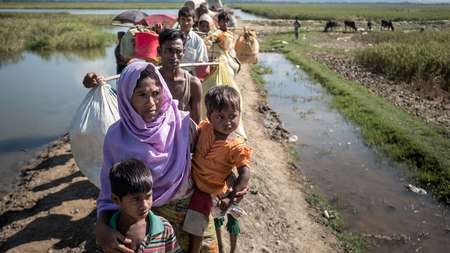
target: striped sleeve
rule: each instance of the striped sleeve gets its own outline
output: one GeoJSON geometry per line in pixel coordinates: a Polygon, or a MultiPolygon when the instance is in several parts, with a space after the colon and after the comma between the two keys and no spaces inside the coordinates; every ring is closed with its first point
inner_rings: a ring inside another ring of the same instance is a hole
{"type": "Polygon", "coordinates": [[[144,243],[144,249],[140,252],[147,253],[154,253],[158,252],[173,253],[181,253],[183,252],[179,246],[176,238],[175,233],[171,225],[165,218],[159,217],[160,218],[164,228],[162,232],[152,236],[147,237],[146,241],[144,243]]]}

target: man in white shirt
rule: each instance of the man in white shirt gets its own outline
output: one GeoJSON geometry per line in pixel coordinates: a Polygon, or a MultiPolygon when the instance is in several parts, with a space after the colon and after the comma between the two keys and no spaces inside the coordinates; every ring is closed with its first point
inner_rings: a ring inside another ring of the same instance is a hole
{"type": "MultiPolygon", "coordinates": [[[[180,31],[185,34],[186,40],[184,46],[184,55],[181,61],[183,63],[189,63],[208,62],[208,58],[207,49],[202,38],[192,30],[194,24],[194,20],[195,14],[194,10],[189,7],[184,6],[180,9],[178,13],[178,22],[180,26],[180,31]]],[[[201,79],[206,76],[209,72],[207,67],[197,67],[194,74],[201,79]]],[[[189,71],[193,71],[194,69],[190,67],[189,71]]]]}

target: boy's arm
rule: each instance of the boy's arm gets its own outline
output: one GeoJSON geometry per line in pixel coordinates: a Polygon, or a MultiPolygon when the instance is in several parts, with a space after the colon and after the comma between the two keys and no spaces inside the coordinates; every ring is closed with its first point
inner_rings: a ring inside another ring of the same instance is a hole
{"type": "Polygon", "coordinates": [[[126,244],[130,244],[131,240],[127,238],[117,231],[110,228],[107,224],[112,213],[112,211],[103,211],[98,215],[95,231],[96,235],[96,239],[97,245],[101,248],[104,253],[114,252],[133,253],[135,252],[124,245],[126,244]]]}

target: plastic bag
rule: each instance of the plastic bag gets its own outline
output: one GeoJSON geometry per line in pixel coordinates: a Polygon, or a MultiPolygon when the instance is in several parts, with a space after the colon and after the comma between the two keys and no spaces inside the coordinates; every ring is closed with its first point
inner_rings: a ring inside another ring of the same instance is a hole
{"type": "Polygon", "coordinates": [[[103,161],[103,144],[106,133],[109,127],[120,118],[118,110],[117,95],[115,91],[110,85],[104,84],[90,90],[82,102],[77,111],[72,122],[69,132],[70,138],[71,149],[77,165],[83,174],[94,184],[100,188],[100,173],[103,161]]]}

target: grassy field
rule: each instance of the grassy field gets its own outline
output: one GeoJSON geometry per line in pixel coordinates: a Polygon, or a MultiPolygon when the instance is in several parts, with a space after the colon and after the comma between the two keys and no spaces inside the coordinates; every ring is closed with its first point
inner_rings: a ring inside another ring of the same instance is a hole
{"type": "Polygon", "coordinates": [[[370,19],[374,20],[389,19],[394,21],[405,20],[450,20],[450,5],[437,5],[391,4],[327,4],[238,4],[233,4],[232,7],[241,9],[254,14],[276,19],[292,19],[296,17],[302,20],[321,20],[334,19],[338,20],[353,19],[370,19]]]}
{"type": "Polygon", "coordinates": [[[412,170],[415,179],[423,186],[431,190],[435,197],[450,205],[450,139],[443,128],[427,123],[420,119],[409,114],[370,92],[363,86],[357,83],[346,80],[325,66],[317,62],[307,55],[308,50],[318,50],[311,47],[305,42],[294,41],[292,34],[282,35],[278,34],[267,37],[262,44],[262,48],[274,48],[283,53],[295,64],[301,65],[304,70],[313,78],[325,86],[334,97],[334,104],[347,118],[361,126],[362,134],[369,145],[374,145],[395,160],[406,162],[412,170]],[[280,43],[287,40],[288,44],[280,43]]]}
{"type": "Polygon", "coordinates": [[[366,48],[357,52],[355,59],[359,64],[376,73],[381,73],[391,79],[409,82],[426,83],[438,85],[443,89],[449,91],[450,89],[450,30],[445,31],[436,31],[414,32],[406,34],[402,33],[371,33],[363,38],[369,43],[374,43],[376,46],[366,48]]]}
{"type": "Polygon", "coordinates": [[[34,2],[0,2],[0,8],[28,9],[177,9],[181,7],[183,3],[163,3],[165,2],[157,3],[112,3],[90,2],[44,2],[40,3],[34,2]]]}
{"type": "Polygon", "coordinates": [[[115,41],[115,35],[101,30],[101,26],[109,25],[111,21],[112,16],[93,16],[87,15],[79,16],[61,13],[47,14],[0,14],[0,21],[2,25],[0,28],[0,54],[5,55],[17,53],[26,50],[42,51],[57,50],[67,50],[97,48],[103,47],[110,44],[115,41]]]}

